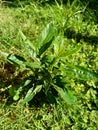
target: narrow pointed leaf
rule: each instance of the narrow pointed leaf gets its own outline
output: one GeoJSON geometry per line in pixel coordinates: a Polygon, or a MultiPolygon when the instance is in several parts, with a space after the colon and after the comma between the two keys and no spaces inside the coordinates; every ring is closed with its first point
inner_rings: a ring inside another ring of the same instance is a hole
{"type": "Polygon", "coordinates": [[[32,81],[32,80],[29,76],[24,80],[23,85],[23,87],[25,87],[29,85],[32,81]]]}
{"type": "Polygon", "coordinates": [[[31,70],[35,68],[40,68],[41,67],[40,62],[33,62],[29,63],[31,62],[27,62],[25,63],[26,67],[26,68],[30,68],[31,70]]]}
{"type": "Polygon", "coordinates": [[[69,56],[78,52],[81,48],[81,47],[82,46],[78,45],[75,47],[76,48],[68,51],[64,51],[64,53],[62,50],[62,54],[61,52],[60,57],[64,57],[69,56]]]}
{"type": "Polygon", "coordinates": [[[42,87],[42,85],[38,85],[35,89],[33,87],[29,89],[25,97],[23,102],[24,104],[27,103],[32,100],[35,95],[39,92],[41,91],[42,87]]]}
{"type": "MultiPolygon", "coordinates": [[[[54,55],[57,56],[58,56],[60,51],[63,38],[63,36],[57,36],[53,42],[54,46],[54,55]]],[[[64,49],[63,47],[62,49],[64,49]]]]}
{"type": "Polygon", "coordinates": [[[13,100],[17,101],[18,100],[20,96],[19,97],[21,90],[22,92],[22,86],[20,86],[19,89],[18,89],[13,97],[13,100]]]}
{"type": "Polygon", "coordinates": [[[7,60],[16,65],[20,66],[25,67],[25,64],[23,64],[27,61],[22,57],[14,54],[10,54],[7,56],[7,60]]]}
{"type": "Polygon", "coordinates": [[[39,54],[37,55],[41,56],[41,54],[42,54],[49,48],[52,43],[52,40],[48,42],[42,46],[39,50],[39,54]]]}
{"type": "Polygon", "coordinates": [[[62,67],[60,68],[62,72],[62,75],[65,76],[66,76],[78,79],[86,81],[92,81],[90,80],[98,81],[98,74],[83,67],[79,66],[73,66],[69,65],[69,66],[62,67]]]}
{"type": "Polygon", "coordinates": [[[36,52],[36,48],[34,44],[35,43],[33,43],[28,39],[26,37],[21,30],[19,32],[24,42],[24,45],[25,49],[28,53],[31,58],[35,61],[37,61],[38,60],[36,56],[37,56],[36,52]]]}
{"type": "Polygon", "coordinates": [[[15,94],[15,89],[11,84],[10,87],[8,86],[9,87],[8,91],[11,97],[12,95],[12,98],[15,94]]]}
{"type": "Polygon", "coordinates": [[[46,63],[51,63],[54,57],[53,55],[45,55],[41,60],[42,63],[48,62],[46,63]]]}
{"type": "Polygon", "coordinates": [[[37,49],[40,49],[40,54],[45,51],[50,45],[50,41],[53,39],[54,33],[54,28],[53,23],[49,23],[46,27],[42,32],[38,39],[37,44],[36,42],[37,49]],[[47,44],[44,46],[42,45],[47,44]],[[46,49],[45,48],[46,46],[46,49]],[[45,49],[42,49],[43,48],[45,49]]]}
{"type": "Polygon", "coordinates": [[[69,104],[71,104],[75,103],[76,99],[73,95],[71,91],[67,89],[64,89],[64,90],[61,88],[54,84],[52,84],[55,89],[59,94],[62,99],[69,104]]]}
{"type": "Polygon", "coordinates": [[[0,52],[2,56],[3,56],[10,62],[16,65],[22,65],[24,64],[22,63],[27,61],[22,57],[18,55],[14,54],[12,54],[4,52],[0,52]]]}
{"type": "MultiPolygon", "coordinates": [[[[20,97],[20,93],[21,93],[24,87],[28,86],[31,82],[32,81],[29,77],[25,79],[24,80],[19,86],[11,87],[13,88],[17,87],[16,88],[18,87],[19,88],[15,91],[17,92],[12,93],[15,94],[11,96],[13,96],[13,100],[17,101],[20,97]]],[[[11,91],[10,89],[9,93],[11,91]]]]}
{"type": "Polygon", "coordinates": [[[32,42],[28,39],[27,38],[21,30],[20,29],[19,33],[25,44],[26,46],[26,44],[30,46],[33,50],[31,51],[34,51],[36,47],[35,46],[32,42]]]}
{"type": "Polygon", "coordinates": [[[13,64],[14,64],[22,68],[22,67],[25,68],[30,68],[31,69],[36,68],[40,68],[40,62],[36,60],[36,62],[32,62],[32,63],[27,61],[22,57],[18,55],[15,54],[11,54],[3,52],[1,54],[10,62],[13,64]]]}
{"type": "Polygon", "coordinates": [[[62,58],[60,57],[65,57],[73,54],[77,52],[81,49],[82,46],[81,45],[77,45],[75,48],[68,51],[65,50],[65,46],[63,38],[63,36],[57,36],[54,41],[53,44],[54,42],[54,53],[55,57],[62,58]]]}

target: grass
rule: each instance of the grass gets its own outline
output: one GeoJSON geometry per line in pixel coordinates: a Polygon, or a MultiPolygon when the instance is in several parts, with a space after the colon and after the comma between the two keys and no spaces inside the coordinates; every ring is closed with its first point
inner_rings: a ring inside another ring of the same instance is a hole
{"type": "Polygon", "coordinates": [[[10,105],[10,107],[2,108],[0,109],[2,112],[0,112],[1,117],[0,120],[0,128],[3,129],[16,129],[14,130],[18,129],[22,130],[23,129],[43,129],[41,130],[47,129],[51,129],[55,130],[58,129],[58,130],[62,128],[63,129],[67,128],[71,126],[70,121],[71,123],[70,118],[69,120],[67,116],[65,116],[66,112],[66,109],[65,111],[61,111],[64,109],[59,105],[59,106],[52,105],[48,106],[50,105],[45,105],[45,104],[41,107],[36,106],[38,107],[33,106],[32,108],[28,107],[25,107],[25,108],[19,103],[18,102],[17,106],[13,105],[10,105]],[[65,123],[64,123],[66,120],[66,126],[65,128],[65,123]],[[63,117],[63,121],[62,119],[63,117]],[[3,108],[3,111],[2,110],[3,108]]]}
{"type": "MultiPolygon", "coordinates": [[[[25,52],[24,44],[19,34],[19,30],[22,30],[25,35],[34,43],[42,30],[50,21],[53,21],[55,28],[57,34],[64,34],[64,38],[66,50],[69,50],[78,44],[81,44],[82,48],[80,51],[72,56],[67,57],[66,60],[69,64],[80,65],[85,67],[97,73],[98,73],[98,30],[98,23],[94,22],[95,18],[93,10],[87,8],[82,2],[78,2],[74,1],[72,4],[68,3],[59,5],[60,4],[53,4],[49,5],[49,4],[40,5],[35,2],[31,2],[30,4],[22,5],[15,7],[4,6],[4,5],[0,7],[0,51],[2,51],[22,55],[27,58],[29,57],[26,51],[25,52]]],[[[41,97],[36,98],[32,101],[31,101],[30,105],[22,106],[22,99],[16,102],[12,101],[12,99],[9,95],[7,91],[3,91],[12,83],[12,79],[16,77],[14,84],[18,84],[24,76],[26,75],[22,73],[23,71],[7,63],[6,59],[4,59],[0,54],[0,130],[22,130],[26,129],[31,130],[35,129],[36,130],[81,130],[79,129],[88,130],[98,130],[98,116],[97,118],[98,110],[98,96],[97,92],[98,88],[98,83],[93,81],[78,81],[73,78],[66,78],[67,82],[68,80],[67,87],[73,91],[73,94],[77,97],[77,101],[73,105],[69,105],[63,101],[57,98],[57,104],[50,104],[43,99],[38,99],[41,97]]]]}

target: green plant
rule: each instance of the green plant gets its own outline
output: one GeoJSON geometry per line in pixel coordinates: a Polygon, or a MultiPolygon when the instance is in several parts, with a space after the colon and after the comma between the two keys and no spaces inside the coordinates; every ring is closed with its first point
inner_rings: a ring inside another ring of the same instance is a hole
{"type": "Polygon", "coordinates": [[[29,41],[20,29],[19,33],[23,40],[25,47],[26,51],[27,51],[30,58],[29,59],[25,59],[24,57],[14,54],[10,54],[3,52],[0,53],[4,56],[5,56],[10,63],[14,64],[19,67],[22,68],[30,70],[30,75],[25,78],[21,84],[15,87],[15,91],[14,88],[11,84],[9,87],[8,86],[10,95],[12,95],[14,100],[18,100],[20,97],[20,95],[23,91],[26,95],[23,102],[26,103],[33,99],[33,98],[37,93],[42,92],[46,95],[47,98],[51,103],[56,102],[55,94],[58,94],[54,92],[57,91],[61,98],[70,104],[75,102],[75,98],[72,93],[72,91],[68,88],[66,84],[67,84],[66,77],[87,81],[92,80],[96,81],[98,80],[98,76],[96,73],[92,72],[91,71],[80,66],[70,65],[66,62],[66,56],[72,55],[80,50],[81,46],[79,45],[76,46],[75,49],[69,50],[66,51],[64,39],[62,35],[55,36],[55,29],[53,23],[49,23],[46,27],[42,32],[35,44],[29,41]]]}

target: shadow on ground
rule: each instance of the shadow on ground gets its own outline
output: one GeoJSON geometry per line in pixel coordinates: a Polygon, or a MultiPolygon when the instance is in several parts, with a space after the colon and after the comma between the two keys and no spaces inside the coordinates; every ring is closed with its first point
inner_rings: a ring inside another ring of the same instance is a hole
{"type": "Polygon", "coordinates": [[[67,30],[66,28],[65,35],[68,39],[73,39],[77,41],[75,42],[80,42],[80,40],[84,40],[84,42],[88,42],[87,43],[95,46],[98,45],[98,36],[97,35],[93,35],[85,34],[85,35],[81,33],[76,33],[76,31],[70,28],[68,28],[67,30]]]}

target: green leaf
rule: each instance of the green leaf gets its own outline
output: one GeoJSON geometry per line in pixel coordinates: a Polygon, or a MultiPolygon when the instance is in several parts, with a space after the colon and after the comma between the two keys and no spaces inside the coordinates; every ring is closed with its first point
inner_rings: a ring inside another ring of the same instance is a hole
{"type": "Polygon", "coordinates": [[[63,36],[57,36],[54,41],[53,43],[54,45],[54,58],[52,62],[52,65],[55,65],[58,61],[59,60],[65,58],[67,56],[69,56],[73,54],[78,52],[81,48],[82,46],[81,45],[77,45],[74,49],[66,51],[65,48],[64,40],[63,36]]]}
{"type": "Polygon", "coordinates": [[[24,99],[23,104],[27,103],[32,100],[35,95],[39,92],[41,91],[42,87],[42,85],[38,85],[35,89],[33,87],[29,89],[24,99]]]}
{"type": "Polygon", "coordinates": [[[79,66],[74,66],[68,65],[70,66],[61,66],[60,69],[62,71],[62,75],[64,76],[68,76],[69,77],[78,79],[86,81],[92,81],[90,80],[98,81],[98,74],[83,67],[79,66]]]}
{"type": "Polygon", "coordinates": [[[7,56],[7,60],[16,65],[23,67],[25,67],[25,64],[23,64],[27,61],[22,57],[14,54],[10,54],[7,56]]]}
{"type": "Polygon", "coordinates": [[[62,46],[63,43],[63,36],[57,36],[53,42],[54,45],[54,55],[57,56],[59,55],[60,51],[62,52],[62,50],[64,50],[64,48],[65,46],[62,46]],[[61,49],[63,49],[61,50],[61,49]]]}
{"type": "Polygon", "coordinates": [[[23,87],[25,87],[29,85],[31,82],[32,80],[29,75],[24,81],[23,83],[23,87]]]}
{"type": "Polygon", "coordinates": [[[37,56],[36,52],[36,48],[34,44],[34,42],[33,44],[30,40],[29,41],[20,29],[19,33],[21,36],[24,42],[24,46],[26,50],[28,53],[29,54],[31,55],[29,55],[34,61],[38,61],[37,57],[35,56],[37,56]]]}
{"type": "Polygon", "coordinates": [[[27,62],[24,58],[20,56],[15,54],[11,54],[3,52],[4,53],[2,53],[5,58],[7,58],[8,61],[22,68],[30,68],[32,70],[34,68],[40,68],[41,63],[38,61],[31,62],[27,62]]]}
{"type": "Polygon", "coordinates": [[[74,49],[66,51],[65,49],[65,45],[63,41],[63,37],[62,36],[58,36],[55,41],[54,44],[54,51],[55,57],[62,58],[64,57],[65,58],[66,56],[70,56],[71,55],[78,52],[81,48],[82,46],[81,45],[77,45],[74,49]]]}
{"type": "Polygon", "coordinates": [[[79,51],[82,46],[80,45],[78,45],[75,47],[76,48],[68,51],[65,51],[65,45],[63,40],[63,36],[57,36],[54,41],[53,44],[54,42],[54,53],[55,57],[59,57],[59,58],[68,56],[73,54],[79,51]]]}
{"type": "Polygon", "coordinates": [[[44,55],[46,56],[42,57],[41,62],[44,63],[51,63],[53,59],[53,55],[44,55]]]}
{"type": "Polygon", "coordinates": [[[28,77],[23,80],[23,82],[20,85],[17,85],[13,87],[13,86],[11,88],[9,88],[9,92],[11,96],[13,96],[13,100],[17,101],[21,97],[19,96],[22,91],[24,87],[28,86],[31,83],[32,80],[30,77],[28,77]],[[18,88],[18,89],[17,88],[18,88]],[[17,89],[17,90],[16,90],[17,89]],[[16,92],[15,92],[16,91],[16,92]]]}
{"type": "Polygon", "coordinates": [[[54,84],[52,84],[55,89],[59,94],[62,99],[69,104],[71,104],[75,103],[76,99],[73,95],[71,91],[67,89],[63,89],[54,84]]]}
{"type": "Polygon", "coordinates": [[[29,63],[31,62],[27,62],[25,63],[26,67],[26,68],[30,68],[31,70],[35,68],[40,68],[41,66],[40,62],[33,62],[29,63]]]}
{"type": "Polygon", "coordinates": [[[25,45],[29,45],[32,49],[32,51],[36,50],[36,48],[34,44],[28,39],[27,38],[20,29],[19,32],[19,33],[25,44],[25,45]]]}
{"type": "Polygon", "coordinates": [[[16,65],[21,66],[19,65],[24,66],[23,62],[27,62],[26,61],[23,57],[13,54],[11,54],[4,52],[0,52],[2,56],[3,56],[10,62],[16,65]]]}
{"type": "Polygon", "coordinates": [[[39,52],[38,56],[40,56],[49,48],[52,43],[52,38],[51,41],[48,42],[42,46],[39,50],[39,52]]]}
{"type": "Polygon", "coordinates": [[[19,93],[16,93],[13,98],[14,101],[17,101],[20,97],[19,98],[19,93]]]}
{"type": "Polygon", "coordinates": [[[80,50],[82,46],[80,45],[78,45],[75,47],[76,48],[68,51],[63,52],[62,50],[62,54],[61,52],[60,57],[64,57],[69,56],[76,53],[80,50]]]}
{"type": "Polygon", "coordinates": [[[12,98],[15,94],[15,88],[11,85],[10,84],[9,90],[8,90],[11,97],[12,95],[12,98]]]}
{"type": "Polygon", "coordinates": [[[23,86],[22,88],[21,84],[18,90],[17,89],[15,95],[13,96],[13,100],[17,101],[19,99],[20,91],[21,93],[23,86]]]}
{"type": "Polygon", "coordinates": [[[46,28],[43,30],[37,41],[36,45],[39,52],[38,56],[39,55],[40,55],[47,50],[47,48],[51,45],[53,37],[54,37],[54,28],[53,23],[48,23],[50,24],[47,24],[46,28]]]}

